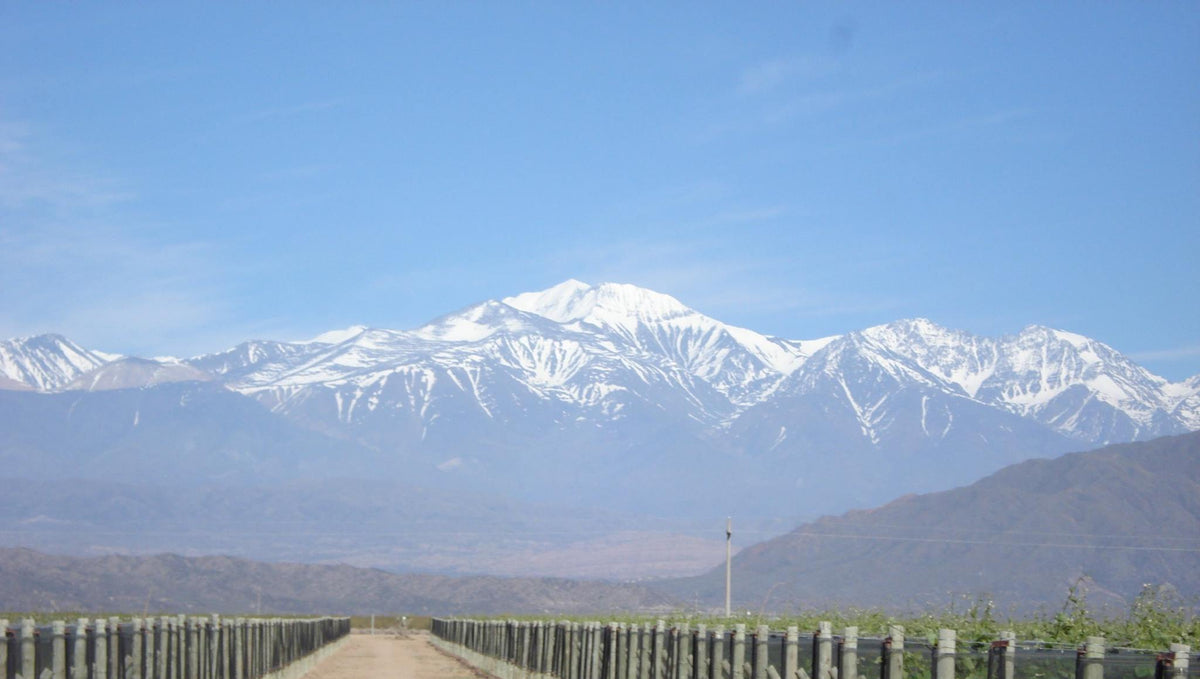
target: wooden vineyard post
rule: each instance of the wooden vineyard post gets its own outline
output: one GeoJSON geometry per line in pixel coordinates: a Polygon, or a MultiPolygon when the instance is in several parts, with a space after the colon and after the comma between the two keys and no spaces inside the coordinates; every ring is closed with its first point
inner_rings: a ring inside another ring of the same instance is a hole
{"type": "Polygon", "coordinates": [[[956,662],[956,631],[949,629],[940,629],[937,645],[935,649],[934,679],[954,679],[956,662]]]}
{"type": "Polygon", "coordinates": [[[5,619],[0,619],[0,669],[2,669],[5,677],[7,677],[8,657],[8,642],[9,620],[5,619]]]}
{"type": "Polygon", "coordinates": [[[768,625],[760,625],[756,628],[755,637],[753,661],[754,675],[754,679],[768,679],[767,674],[767,668],[769,664],[769,647],[770,631],[768,625]]]}
{"type": "Polygon", "coordinates": [[[745,624],[736,624],[733,635],[733,644],[730,662],[730,679],[745,679],[745,624]]]}
{"type": "Polygon", "coordinates": [[[704,623],[699,623],[697,627],[694,646],[692,670],[689,679],[703,679],[707,676],[706,669],[708,665],[709,635],[707,627],[704,623]]]}
{"type": "Polygon", "coordinates": [[[709,679],[722,679],[729,674],[728,665],[724,657],[726,648],[725,639],[725,630],[724,626],[717,626],[713,632],[713,642],[710,655],[710,666],[709,679]]]}
{"type": "Polygon", "coordinates": [[[22,620],[20,631],[20,678],[25,679],[37,679],[35,675],[36,648],[34,620],[27,618],[22,620]]]}
{"type": "Polygon", "coordinates": [[[52,621],[51,626],[51,659],[50,676],[54,679],[66,679],[67,673],[66,632],[66,627],[64,621],[52,621]]]}
{"type": "Polygon", "coordinates": [[[857,655],[858,643],[858,628],[854,626],[849,626],[844,629],[842,638],[838,648],[838,679],[858,679],[857,655]]]}
{"type": "Polygon", "coordinates": [[[797,626],[790,626],[785,630],[783,657],[782,658],[782,676],[790,679],[794,679],[799,668],[798,636],[799,632],[797,626]]]}
{"type": "Polygon", "coordinates": [[[1103,679],[1103,661],[1105,654],[1105,637],[1093,636],[1087,638],[1086,642],[1077,654],[1076,679],[1103,679]]]}
{"type": "Polygon", "coordinates": [[[812,679],[832,679],[832,626],[830,622],[821,621],[814,639],[814,649],[812,667],[812,679]]]}
{"type": "Polygon", "coordinates": [[[1185,644],[1172,643],[1169,652],[1159,656],[1156,664],[1155,679],[1187,679],[1189,672],[1189,662],[1190,646],[1185,644]]]}
{"type": "Polygon", "coordinates": [[[106,679],[108,664],[107,660],[108,634],[107,621],[101,618],[96,618],[93,625],[92,640],[94,659],[93,657],[92,679],[106,679]]]}
{"type": "Polygon", "coordinates": [[[883,642],[883,663],[881,669],[883,679],[903,679],[904,627],[897,625],[892,625],[889,629],[889,635],[883,642]]]}
{"type": "Polygon", "coordinates": [[[987,679],[1015,679],[1015,633],[1010,631],[1002,631],[998,640],[992,642],[988,655],[987,679]]]}

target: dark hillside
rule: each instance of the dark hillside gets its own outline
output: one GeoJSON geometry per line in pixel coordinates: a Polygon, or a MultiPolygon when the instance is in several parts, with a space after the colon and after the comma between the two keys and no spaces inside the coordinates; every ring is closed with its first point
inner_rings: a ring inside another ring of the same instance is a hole
{"type": "Polygon", "coordinates": [[[10,611],[75,612],[273,613],[284,614],[352,613],[463,614],[558,614],[574,612],[658,611],[672,606],[669,599],[639,586],[552,579],[402,575],[342,565],[272,564],[220,556],[191,558],[168,554],[149,557],[110,556],[95,558],[79,558],[48,555],[26,549],[0,549],[0,607],[10,611]]]}
{"type": "MultiPolygon", "coordinates": [[[[734,561],[734,598],[739,608],[787,611],[802,606],[843,604],[896,607],[942,606],[963,596],[990,596],[1003,610],[1059,606],[1071,584],[1084,576],[1093,603],[1124,608],[1146,583],[1171,584],[1186,602],[1195,603],[1200,593],[1200,432],[1012,465],[969,486],[944,492],[905,497],[874,510],[856,511],[806,524],[785,535],[744,549],[734,561]]],[[[723,566],[701,577],[664,582],[663,589],[682,599],[716,605],[723,600],[723,566]]]]}

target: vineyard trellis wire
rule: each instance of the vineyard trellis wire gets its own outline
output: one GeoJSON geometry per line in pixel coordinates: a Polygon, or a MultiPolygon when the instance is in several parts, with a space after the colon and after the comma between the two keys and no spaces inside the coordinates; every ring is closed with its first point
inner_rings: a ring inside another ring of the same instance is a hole
{"type": "Polygon", "coordinates": [[[437,619],[431,627],[441,646],[494,675],[508,679],[553,677],[564,679],[1196,679],[1200,676],[1200,658],[1192,656],[1190,647],[1180,643],[1161,650],[1106,649],[1103,637],[1088,637],[1078,646],[1018,641],[1011,632],[1002,632],[994,641],[959,644],[955,630],[942,629],[934,643],[924,639],[905,640],[903,626],[892,626],[885,638],[859,638],[857,627],[847,627],[835,635],[829,622],[808,634],[793,626],[781,632],[762,625],[750,630],[741,623],[730,629],[683,623],[669,627],[661,620],[654,624],[551,621],[437,619]]]}

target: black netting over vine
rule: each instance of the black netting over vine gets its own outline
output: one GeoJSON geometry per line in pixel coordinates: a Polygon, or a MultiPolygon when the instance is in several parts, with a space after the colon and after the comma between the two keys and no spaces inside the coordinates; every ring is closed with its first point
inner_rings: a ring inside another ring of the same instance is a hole
{"type": "Polygon", "coordinates": [[[15,676],[19,669],[19,645],[15,634],[15,630],[7,630],[1,630],[5,633],[3,641],[6,651],[6,659],[5,676],[15,676]]]}
{"type": "Polygon", "coordinates": [[[814,654],[814,644],[815,636],[811,634],[801,634],[797,637],[798,641],[798,667],[804,669],[806,673],[811,673],[814,654]]]}
{"type": "Polygon", "coordinates": [[[782,671],[785,648],[785,635],[781,633],[773,633],[769,635],[768,652],[769,665],[780,672],[782,671]]]}
{"type": "Polygon", "coordinates": [[[34,677],[41,677],[44,670],[48,672],[53,665],[52,641],[53,637],[51,627],[49,626],[42,626],[35,629],[35,647],[36,651],[35,672],[34,677]]]}
{"type": "Polygon", "coordinates": [[[857,674],[860,679],[882,679],[882,639],[859,639],[858,644],[856,665],[857,669],[857,674]]]}
{"type": "Polygon", "coordinates": [[[1064,647],[1047,648],[1039,646],[1028,646],[1016,645],[1014,661],[1014,679],[1075,679],[1077,651],[1074,647],[1064,647]]]}
{"type": "Polygon", "coordinates": [[[85,650],[86,646],[86,639],[80,639],[76,633],[76,625],[67,626],[67,633],[65,638],[66,662],[66,676],[70,679],[87,679],[86,673],[83,677],[76,676],[76,669],[74,661],[77,647],[81,650],[85,650]]]}
{"type": "Polygon", "coordinates": [[[990,644],[974,643],[961,643],[957,643],[956,654],[957,652],[955,675],[956,679],[987,679],[990,644]]]}
{"type": "Polygon", "coordinates": [[[1126,651],[1109,649],[1103,660],[1104,679],[1154,679],[1157,660],[1157,654],[1152,652],[1138,651],[1126,651]]]}

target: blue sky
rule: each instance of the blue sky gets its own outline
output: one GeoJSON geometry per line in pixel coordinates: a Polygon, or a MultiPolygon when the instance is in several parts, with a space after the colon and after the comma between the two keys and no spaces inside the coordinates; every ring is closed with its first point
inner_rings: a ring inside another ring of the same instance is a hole
{"type": "Polygon", "coordinates": [[[729,5],[594,3],[296,3],[220,4],[0,3],[0,337],[58,331],[94,348],[144,355],[205,353],[251,337],[295,339],[354,324],[405,329],[477,301],[547,287],[567,278],[634,283],[665,292],[720,320],[789,338],[813,338],[916,315],[979,334],[999,335],[1040,323],[1093,336],[1173,380],[1200,373],[1200,14],[1195,3],[832,4],[763,2],[752,11],[729,5]]]}

